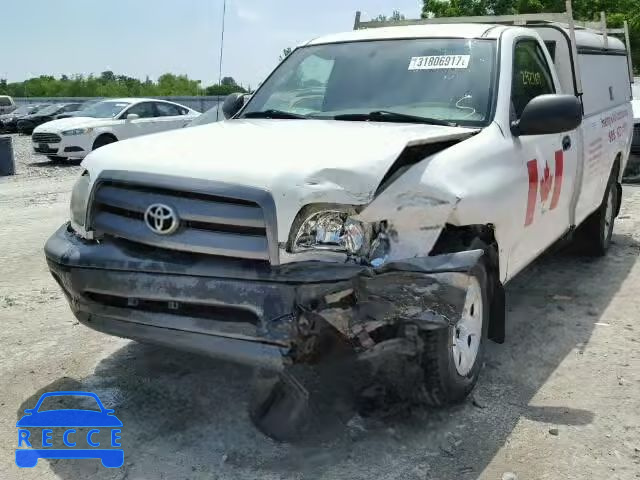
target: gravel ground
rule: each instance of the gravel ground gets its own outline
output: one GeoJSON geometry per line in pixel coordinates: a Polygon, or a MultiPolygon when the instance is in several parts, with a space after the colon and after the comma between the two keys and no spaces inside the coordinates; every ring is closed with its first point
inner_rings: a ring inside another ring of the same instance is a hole
{"type": "Polygon", "coordinates": [[[39,155],[35,155],[32,150],[31,137],[27,135],[10,134],[12,135],[2,135],[11,137],[13,146],[16,171],[16,176],[4,178],[3,182],[24,182],[25,178],[32,179],[41,179],[45,177],[57,182],[62,181],[70,176],[75,177],[82,170],[79,165],[80,161],[73,161],[62,163],[53,163],[45,156],[39,155]]]}
{"type": "Polygon", "coordinates": [[[558,255],[539,259],[508,286],[507,344],[489,344],[475,397],[458,407],[436,411],[418,409],[381,420],[356,417],[328,441],[309,441],[296,445],[278,444],[256,432],[246,415],[250,371],[243,367],[102,335],[78,324],[54,281],[49,276],[42,252],[43,241],[67,218],[69,191],[79,168],[48,165],[30,155],[28,139],[14,137],[18,163],[18,176],[0,179],[0,266],[0,321],[4,328],[0,341],[0,479],[257,479],[571,479],[640,479],[640,295],[640,187],[626,187],[621,215],[617,221],[611,252],[605,259],[590,260],[558,255]],[[47,390],[93,390],[123,421],[124,467],[110,470],[91,460],[41,460],[35,469],[18,469],[13,462],[16,437],[15,421],[47,390]]]}

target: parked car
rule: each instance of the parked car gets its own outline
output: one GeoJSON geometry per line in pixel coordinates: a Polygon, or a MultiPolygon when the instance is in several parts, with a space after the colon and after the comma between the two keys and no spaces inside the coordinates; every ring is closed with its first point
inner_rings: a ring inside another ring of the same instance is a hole
{"type": "Polygon", "coordinates": [[[16,109],[16,105],[12,97],[5,95],[0,95],[0,115],[10,113],[16,109]]]}
{"type": "Polygon", "coordinates": [[[301,404],[311,404],[324,365],[340,372],[349,394],[382,385],[394,397],[422,398],[434,407],[460,402],[472,391],[480,371],[486,338],[502,344],[505,336],[505,285],[558,240],[574,241],[586,255],[606,255],[621,200],[621,176],[628,159],[632,124],[628,56],[624,42],[592,30],[556,25],[469,24],[473,17],[454,24],[364,28],[314,39],[290,53],[246,103],[241,94],[228,95],[223,107],[227,121],[127,141],[91,153],[71,194],[71,222],[60,227],[44,246],[48,264],[79,322],[99,331],[286,372],[270,384],[275,390],[255,397],[250,416],[261,430],[281,440],[295,434],[305,418],[301,404]]]}
{"type": "Polygon", "coordinates": [[[74,117],[79,116],[83,116],[83,111],[89,108],[102,100],[103,99],[97,99],[95,100],[90,100],[82,103],[78,110],[66,112],[56,115],[54,119],[60,119],[74,117]]]}
{"type": "Polygon", "coordinates": [[[18,120],[17,124],[18,132],[24,134],[30,135],[36,127],[43,124],[54,120],[56,115],[65,112],[69,112],[78,110],[82,104],[80,103],[60,103],[56,104],[51,104],[30,115],[24,116],[18,120]]]}
{"type": "Polygon", "coordinates": [[[39,154],[47,155],[51,160],[62,160],[72,158],[83,158],[90,152],[105,145],[121,140],[183,127],[199,115],[200,113],[188,107],[175,103],[161,100],[128,98],[101,101],[85,110],[82,117],[74,117],[52,121],[38,127],[34,131],[32,137],[34,151],[39,154]]]}
{"type": "Polygon", "coordinates": [[[13,133],[17,132],[17,124],[19,119],[26,116],[36,113],[40,109],[47,105],[40,105],[36,104],[34,105],[22,105],[12,112],[0,116],[0,131],[9,133],[13,133]]]}

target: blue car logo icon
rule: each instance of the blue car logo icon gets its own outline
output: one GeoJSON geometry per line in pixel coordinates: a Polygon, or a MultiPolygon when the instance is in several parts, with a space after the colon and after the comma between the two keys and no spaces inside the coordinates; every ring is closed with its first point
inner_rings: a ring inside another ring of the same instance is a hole
{"type": "Polygon", "coordinates": [[[17,422],[18,432],[18,447],[15,452],[16,466],[23,468],[35,467],[40,458],[47,459],[100,459],[104,467],[117,468],[124,464],[124,452],[119,443],[122,423],[114,414],[114,410],[106,409],[95,393],[75,391],[65,391],[63,392],[51,392],[43,394],[33,409],[25,409],[25,415],[17,422]],[[97,404],[98,410],[60,408],[40,411],[44,401],[51,398],[57,400],[61,397],[73,397],[85,401],[93,399],[97,404]],[[53,436],[59,434],[66,448],[53,448],[53,436]],[[75,447],[84,444],[86,439],[87,448],[75,447]],[[41,429],[41,435],[36,434],[35,428],[41,429]],[[105,442],[104,437],[107,433],[109,441],[105,442]],[[107,442],[110,448],[104,448],[107,442]]]}

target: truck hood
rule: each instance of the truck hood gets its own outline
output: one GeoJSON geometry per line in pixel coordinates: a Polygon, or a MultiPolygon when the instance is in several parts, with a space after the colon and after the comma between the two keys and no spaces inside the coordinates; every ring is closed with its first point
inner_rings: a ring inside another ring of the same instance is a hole
{"type": "MultiPolygon", "coordinates": [[[[338,203],[361,204],[369,202],[385,174],[406,146],[463,139],[474,134],[476,129],[415,124],[382,123],[323,120],[238,119],[147,136],[112,144],[91,153],[83,162],[93,180],[104,170],[123,170],[201,179],[255,187],[272,192],[276,201],[279,196],[297,197],[303,203],[328,201],[338,203]],[[324,193],[334,192],[325,197],[324,193]]],[[[51,122],[81,121],[78,117],[51,122]]]]}

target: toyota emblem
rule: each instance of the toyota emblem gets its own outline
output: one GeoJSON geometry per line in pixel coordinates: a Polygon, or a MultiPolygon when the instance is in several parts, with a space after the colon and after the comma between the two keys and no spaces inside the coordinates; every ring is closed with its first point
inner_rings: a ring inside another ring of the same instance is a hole
{"type": "Polygon", "coordinates": [[[155,233],[161,235],[169,235],[175,232],[179,226],[179,219],[174,210],[170,207],[164,204],[151,204],[146,210],[144,217],[145,222],[149,229],[155,233]]]}

